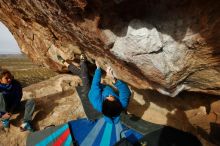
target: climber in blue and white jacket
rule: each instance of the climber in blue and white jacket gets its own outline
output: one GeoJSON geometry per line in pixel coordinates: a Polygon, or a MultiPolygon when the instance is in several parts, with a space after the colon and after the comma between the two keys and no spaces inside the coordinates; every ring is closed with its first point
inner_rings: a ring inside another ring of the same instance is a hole
{"type": "Polygon", "coordinates": [[[118,123],[119,121],[120,113],[127,108],[129,101],[130,96],[131,94],[130,89],[129,89],[127,84],[120,80],[116,79],[112,69],[109,66],[107,70],[107,75],[112,78],[114,86],[116,87],[118,92],[116,92],[108,85],[101,84],[101,81],[102,71],[97,61],[96,60],[96,64],[97,68],[94,75],[89,93],[89,99],[91,103],[95,109],[103,114],[106,121],[109,122],[114,123],[118,123]]]}

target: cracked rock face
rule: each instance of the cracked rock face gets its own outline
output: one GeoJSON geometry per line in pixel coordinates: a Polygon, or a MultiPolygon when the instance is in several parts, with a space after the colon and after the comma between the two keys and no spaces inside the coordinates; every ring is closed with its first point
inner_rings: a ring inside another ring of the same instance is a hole
{"type": "Polygon", "coordinates": [[[13,0],[9,1],[3,0],[0,3],[0,19],[9,29],[13,34],[23,52],[29,56],[35,62],[46,66],[54,70],[60,71],[64,70],[57,60],[56,55],[61,54],[64,58],[72,60],[76,59],[79,54],[85,52],[89,59],[96,59],[100,61],[104,70],[107,65],[111,65],[119,78],[127,82],[132,86],[139,89],[154,89],[166,95],[175,96],[183,90],[193,91],[219,95],[220,80],[219,67],[219,53],[218,49],[220,45],[219,40],[220,32],[218,27],[220,24],[219,18],[220,14],[219,8],[220,2],[216,0],[207,1],[203,0],[175,2],[171,0],[163,0],[159,2],[151,0],[136,1],[130,0],[118,0],[112,1],[90,0],[44,1],[13,0]]]}
{"type": "MultiPolygon", "coordinates": [[[[148,77],[153,81],[159,83],[163,83],[165,87],[173,84],[174,79],[175,75],[184,70],[187,66],[187,60],[189,60],[190,54],[192,55],[186,46],[178,43],[169,36],[165,34],[160,33],[156,28],[150,25],[145,22],[137,21],[139,20],[135,20],[130,22],[128,28],[126,36],[117,38],[111,51],[114,54],[123,60],[125,60],[128,62],[133,63],[141,70],[144,75],[148,77]],[[154,77],[157,76],[157,78],[154,77]]],[[[181,76],[178,76],[179,80],[181,80],[181,76]]]]}
{"type": "Polygon", "coordinates": [[[85,53],[91,63],[96,59],[100,62],[102,69],[106,69],[108,65],[112,66],[118,78],[128,83],[135,92],[143,92],[143,99],[146,99],[146,104],[141,105],[136,96],[131,103],[131,112],[146,120],[157,123],[170,125],[180,129],[189,131],[196,135],[199,130],[206,134],[213,134],[210,125],[211,122],[219,124],[219,106],[218,98],[209,98],[209,94],[220,95],[220,58],[219,54],[220,40],[220,0],[196,0],[192,1],[188,0],[177,1],[171,0],[91,0],[58,0],[54,1],[42,0],[0,0],[0,21],[4,23],[12,33],[17,41],[22,51],[27,55],[36,63],[41,64],[56,71],[65,71],[65,69],[57,59],[58,54],[64,58],[77,62],[80,53],[85,53]],[[196,100],[194,96],[185,95],[177,96],[182,90],[207,93],[196,100]],[[173,99],[154,92],[149,95],[147,89],[151,89],[156,90],[165,95],[172,96],[177,98],[173,99]],[[145,109],[140,112],[143,107],[145,109]]]}

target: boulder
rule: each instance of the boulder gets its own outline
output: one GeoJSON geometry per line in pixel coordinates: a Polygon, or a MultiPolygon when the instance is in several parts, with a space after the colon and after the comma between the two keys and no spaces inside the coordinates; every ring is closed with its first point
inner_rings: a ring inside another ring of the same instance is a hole
{"type": "Polygon", "coordinates": [[[87,55],[90,61],[94,59],[99,60],[105,70],[107,65],[111,65],[120,79],[124,80],[137,89],[153,89],[158,91],[163,94],[174,97],[183,90],[208,93],[211,94],[219,95],[220,80],[219,76],[219,56],[218,49],[220,45],[218,40],[220,32],[218,28],[219,24],[220,13],[219,9],[220,3],[218,0],[205,1],[206,0],[186,0],[179,2],[168,0],[157,1],[153,0],[144,0],[140,1],[128,0],[118,0],[110,1],[92,0],[43,1],[13,0],[9,1],[3,0],[0,3],[0,20],[7,26],[14,36],[18,43],[22,52],[28,55],[35,63],[44,65],[56,71],[63,71],[65,70],[55,57],[58,53],[66,59],[77,61],[77,56],[83,52],[87,55]]]}
{"type": "MultiPolygon", "coordinates": [[[[56,56],[59,54],[64,58],[74,62],[78,62],[80,53],[85,53],[91,65],[96,60],[100,62],[102,69],[106,70],[107,66],[111,65],[118,78],[128,83],[136,95],[131,101],[129,112],[133,113],[146,120],[175,127],[182,130],[189,131],[201,138],[205,146],[210,144],[210,137],[216,137],[216,133],[212,131],[211,123],[219,124],[219,107],[214,104],[219,99],[220,91],[219,47],[220,27],[220,1],[216,0],[196,0],[192,1],[188,0],[179,1],[167,0],[143,0],[139,1],[131,0],[64,0],[66,1],[58,0],[54,1],[38,0],[33,1],[23,0],[2,0],[0,3],[0,21],[4,23],[12,33],[17,41],[22,52],[32,59],[35,63],[43,65],[57,72],[65,72],[66,68],[58,61],[56,56]]],[[[58,108],[62,109],[60,102],[66,102],[61,94],[61,87],[57,90],[60,94],[52,92],[54,87],[49,84],[47,89],[51,96],[47,96],[43,99],[39,100],[39,103],[49,108],[58,108]],[[54,102],[50,103],[53,94],[56,94],[54,102]],[[57,101],[56,106],[47,106],[50,104],[55,104],[57,101]]],[[[44,97],[45,92],[40,90],[33,92],[27,92],[30,96],[44,97]]],[[[50,123],[50,119],[44,120],[42,116],[39,121],[39,129],[50,123]]],[[[55,112],[51,116],[59,117],[55,112]]],[[[70,118],[61,119],[61,123],[70,118]]],[[[218,143],[214,138],[213,142],[218,143]]],[[[73,93],[75,91],[67,91],[73,93]]],[[[45,114],[51,114],[51,112],[45,114]]]]}

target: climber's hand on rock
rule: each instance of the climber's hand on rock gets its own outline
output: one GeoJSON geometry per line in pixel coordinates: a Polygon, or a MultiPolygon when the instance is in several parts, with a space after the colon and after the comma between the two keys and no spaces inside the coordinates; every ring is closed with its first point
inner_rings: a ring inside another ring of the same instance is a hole
{"type": "Polygon", "coordinates": [[[100,68],[100,65],[98,61],[96,59],[95,63],[97,68],[100,68]]]}
{"type": "Polygon", "coordinates": [[[114,72],[112,68],[110,67],[112,66],[108,66],[106,72],[108,77],[112,78],[110,79],[115,79],[116,77],[114,72]]]}

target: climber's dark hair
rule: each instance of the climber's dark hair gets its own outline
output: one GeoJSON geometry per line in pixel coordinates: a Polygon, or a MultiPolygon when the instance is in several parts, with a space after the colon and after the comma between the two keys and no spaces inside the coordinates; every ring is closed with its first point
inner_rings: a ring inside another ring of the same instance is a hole
{"type": "Polygon", "coordinates": [[[110,117],[110,118],[119,116],[123,109],[121,104],[118,100],[110,101],[107,99],[105,99],[102,105],[102,112],[105,116],[110,117]]]}

